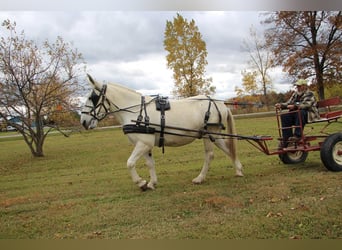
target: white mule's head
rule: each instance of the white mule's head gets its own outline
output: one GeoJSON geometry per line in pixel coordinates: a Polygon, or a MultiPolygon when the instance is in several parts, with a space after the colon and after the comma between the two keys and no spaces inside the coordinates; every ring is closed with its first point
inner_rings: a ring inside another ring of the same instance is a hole
{"type": "Polygon", "coordinates": [[[84,128],[87,129],[91,129],[96,128],[98,121],[102,120],[106,115],[106,109],[103,109],[103,103],[105,99],[105,89],[106,85],[102,85],[97,82],[89,75],[87,75],[88,77],[89,82],[93,89],[89,94],[87,98],[84,106],[82,109],[80,121],[84,128]]]}

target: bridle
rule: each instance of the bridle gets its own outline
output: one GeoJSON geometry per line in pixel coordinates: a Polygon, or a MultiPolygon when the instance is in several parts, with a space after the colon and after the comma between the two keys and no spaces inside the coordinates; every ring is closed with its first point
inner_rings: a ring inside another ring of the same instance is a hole
{"type": "Polygon", "coordinates": [[[124,111],[127,112],[132,113],[136,113],[140,111],[131,111],[130,109],[141,106],[141,104],[138,104],[130,106],[125,108],[121,108],[114,103],[108,100],[106,96],[107,86],[105,83],[100,90],[96,88],[93,90],[89,98],[93,105],[87,105],[83,106],[90,109],[90,111],[82,111],[81,114],[85,114],[90,116],[99,121],[103,120],[108,114],[110,114],[124,111]],[[110,107],[115,106],[115,111],[111,111],[110,107]],[[99,93],[98,95],[95,91],[96,89],[99,93]],[[104,110],[104,112],[100,111],[104,110]]]}
{"type": "Polygon", "coordinates": [[[87,105],[83,106],[90,109],[90,111],[82,111],[81,114],[86,114],[93,117],[95,119],[99,121],[103,120],[109,112],[109,108],[111,104],[108,100],[105,95],[106,95],[107,86],[105,83],[100,90],[96,89],[99,93],[100,94],[96,94],[95,90],[93,90],[89,98],[89,99],[93,104],[93,106],[89,105],[87,105]],[[104,109],[105,113],[101,113],[102,109],[104,109]],[[106,105],[107,103],[108,107],[106,105]]]}

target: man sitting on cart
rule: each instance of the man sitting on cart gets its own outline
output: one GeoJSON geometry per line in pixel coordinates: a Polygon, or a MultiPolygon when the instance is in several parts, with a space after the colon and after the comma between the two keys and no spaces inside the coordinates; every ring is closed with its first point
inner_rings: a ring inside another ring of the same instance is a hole
{"type": "Polygon", "coordinates": [[[290,112],[281,115],[282,134],[283,142],[283,146],[286,147],[289,141],[300,141],[305,124],[319,118],[319,115],[317,106],[317,102],[313,92],[308,89],[307,80],[300,79],[295,83],[296,91],[292,95],[287,102],[283,103],[278,103],[274,105],[278,109],[288,109],[290,112]],[[295,126],[294,134],[291,126],[295,126]]]}

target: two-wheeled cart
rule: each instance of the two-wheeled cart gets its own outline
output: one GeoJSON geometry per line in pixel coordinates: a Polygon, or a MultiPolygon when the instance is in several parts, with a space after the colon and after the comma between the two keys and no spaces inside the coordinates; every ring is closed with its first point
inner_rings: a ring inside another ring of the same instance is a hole
{"type": "MultiPolygon", "coordinates": [[[[243,136],[240,138],[247,141],[262,152],[268,155],[278,155],[281,161],[286,164],[293,164],[300,163],[305,161],[310,151],[320,151],[321,161],[328,170],[333,171],[342,171],[342,126],[335,133],[327,133],[326,128],[333,123],[342,123],[338,120],[342,117],[342,106],[341,108],[342,101],[340,97],[329,98],[318,102],[318,107],[320,111],[320,119],[312,123],[324,123],[324,127],[320,130],[319,135],[305,135],[303,132],[303,128],[301,120],[299,126],[285,127],[282,127],[281,122],[281,117],[284,113],[280,110],[276,110],[277,123],[279,134],[279,145],[277,149],[271,150],[269,148],[267,142],[274,139],[270,136],[255,136],[247,137],[243,136]],[[301,129],[301,139],[294,141],[289,141],[283,144],[282,131],[285,129],[294,129],[298,127],[301,129]]],[[[299,110],[291,111],[292,112],[299,112],[299,110]]],[[[301,117],[298,113],[298,117],[301,118],[301,117]]]]}

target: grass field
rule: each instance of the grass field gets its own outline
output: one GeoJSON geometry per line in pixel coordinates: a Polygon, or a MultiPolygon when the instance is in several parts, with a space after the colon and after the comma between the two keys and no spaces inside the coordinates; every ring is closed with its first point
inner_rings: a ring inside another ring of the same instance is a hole
{"type": "MultiPolygon", "coordinates": [[[[342,173],[335,173],[327,171],[320,161],[319,151],[310,153],[305,163],[288,166],[281,163],[276,156],[266,156],[244,141],[238,141],[240,159],[244,167],[245,176],[241,178],[235,177],[231,164],[221,151],[215,150],[215,158],[209,171],[206,182],[200,185],[192,185],[191,180],[198,175],[203,162],[203,148],[202,141],[198,140],[187,146],[176,148],[165,148],[165,154],[158,148],[154,149],[159,184],[155,191],[142,192],[132,182],[126,167],[126,161],[133,147],[128,142],[120,129],[85,131],[66,138],[60,135],[51,135],[45,143],[45,158],[32,158],[28,149],[20,138],[0,138],[0,238],[5,239],[182,239],[342,239],[342,173]]],[[[249,135],[260,134],[276,136],[277,132],[274,117],[269,118],[237,119],[238,134],[249,135]]],[[[148,172],[144,165],[144,161],[140,161],[137,168],[142,177],[148,178],[148,172]]],[[[270,147],[276,147],[277,141],[273,140],[270,147]]]]}

